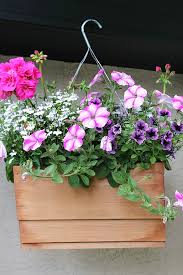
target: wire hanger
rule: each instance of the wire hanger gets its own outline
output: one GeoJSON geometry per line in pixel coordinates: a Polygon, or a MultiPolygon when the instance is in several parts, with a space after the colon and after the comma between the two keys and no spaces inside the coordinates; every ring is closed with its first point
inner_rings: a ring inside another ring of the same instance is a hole
{"type": "Polygon", "coordinates": [[[83,58],[79,64],[77,69],[70,83],[70,87],[73,84],[80,70],[88,55],[90,53],[96,63],[98,67],[104,71],[104,74],[109,83],[111,84],[111,82],[105,70],[99,61],[94,52],[90,44],[85,32],[85,25],[89,22],[94,22],[101,30],[102,26],[97,20],[93,19],[87,19],[86,22],[85,20],[81,26],[81,32],[85,41],[87,46],[87,50],[83,58]]]}

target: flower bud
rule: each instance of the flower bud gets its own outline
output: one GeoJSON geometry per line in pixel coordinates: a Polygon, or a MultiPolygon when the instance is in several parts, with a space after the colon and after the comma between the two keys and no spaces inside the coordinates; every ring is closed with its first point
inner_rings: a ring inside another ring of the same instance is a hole
{"type": "Polygon", "coordinates": [[[160,66],[156,66],[156,72],[160,72],[161,71],[161,67],[160,66]]]}

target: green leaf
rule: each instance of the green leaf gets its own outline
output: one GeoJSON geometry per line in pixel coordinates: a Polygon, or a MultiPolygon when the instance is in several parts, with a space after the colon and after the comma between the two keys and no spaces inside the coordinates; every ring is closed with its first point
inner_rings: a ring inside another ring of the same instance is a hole
{"type": "Polygon", "coordinates": [[[41,158],[44,158],[50,156],[49,152],[44,152],[41,156],[41,158]]]}
{"type": "Polygon", "coordinates": [[[140,200],[140,198],[138,194],[132,193],[131,194],[127,194],[125,198],[131,201],[136,202],[140,200]]]}
{"type": "Polygon", "coordinates": [[[106,178],[110,172],[109,168],[105,165],[103,164],[97,167],[95,167],[96,178],[97,177],[99,179],[106,178]]]}
{"type": "Polygon", "coordinates": [[[131,159],[134,159],[138,156],[136,154],[132,154],[131,157],[131,159]]]}
{"type": "Polygon", "coordinates": [[[89,166],[95,166],[97,164],[98,160],[94,160],[89,162],[89,166]]]}
{"type": "Polygon", "coordinates": [[[73,176],[69,176],[68,179],[69,183],[72,187],[76,187],[76,188],[81,186],[80,181],[80,179],[78,175],[71,175],[73,176]]]}
{"type": "Polygon", "coordinates": [[[115,188],[119,186],[119,185],[113,178],[111,174],[111,172],[107,177],[109,183],[111,187],[115,188]]]}
{"type": "Polygon", "coordinates": [[[63,183],[63,179],[59,173],[55,173],[52,178],[53,182],[57,184],[59,184],[63,183]]]}
{"type": "Polygon", "coordinates": [[[58,145],[54,143],[53,143],[49,149],[49,151],[51,154],[55,154],[53,153],[57,152],[58,148],[59,150],[59,145],[58,145]]]}
{"type": "Polygon", "coordinates": [[[128,145],[124,145],[121,147],[121,151],[124,152],[128,151],[129,148],[128,145]]]}
{"type": "Polygon", "coordinates": [[[125,173],[121,171],[116,171],[118,172],[112,172],[112,177],[116,183],[121,184],[125,183],[126,177],[126,173],[125,173]]]}
{"type": "Polygon", "coordinates": [[[153,155],[150,159],[150,163],[152,164],[156,163],[156,159],[153,155]]]}
{"type": "Polygon", "coordinates": [[[98,159],[98,156],[96,155],[91,155],[90,158],[93,159],[98,159]]]}
{"type": "Polygon", "coordinates": [[[66,160],[65,156],[61,155],[57,155],[55,158],[55,161],[66,161],[66,160]]]}
{"type": "Polygon", "coordinates": [[[168,160],[167,159],[164,163],[166,169],[168,170],[172,170],[172,169],[168,160]]]}
{"type": "Polygon", "coordinates": [[[64,175],[68,174],[69,173],[73,170],[75,163],[73,162],[67,165],[66,166],[64,170],[64,175]]]}
{"type": "Polygon", "coordinates": [[[85,175],[80,175],[80,177],[82,181],[85,186],[89,186],[90,185],[90,181],[89,177],[88,177],[85,175]]]}
{"type": "Polygon", "coordinates": [[[53,174],[55,171],[57,167],[55,164],[52,164],[50,165],[44,169],[44,173],[47,175],[53,174]]]}
{"type": "Polygon", "coordinates": [[[128,184],[134,188],[138,185],[137,184],[135,180],[130,176],[128,178],[128,184]]]}
{"type": "Polygon", "coordinates": [[[95,176],[95,171],[91,169],[87,169],[85,173],[90,176],[95,176]]]}

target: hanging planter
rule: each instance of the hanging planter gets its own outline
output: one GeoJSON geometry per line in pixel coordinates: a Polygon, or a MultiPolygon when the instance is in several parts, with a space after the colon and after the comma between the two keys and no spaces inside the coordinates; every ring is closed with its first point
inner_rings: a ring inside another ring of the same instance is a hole
{"type": "Polygon", "coordinates": [[[93,21],[101,28],[100,24],[95,20],[88,20],[80,27],[88,48],[86,53],[68,87],[63,91],[58,90],[54,83],[45,84],[43,76],[43,65],[47,57],[43,52],[36,51],[31,55],[32,61],[26,61],[22,58],[14,58],[0,65],[0,120],[0,159],[5,161],[7,178],[15,183],[17,215],[20,227],[20,235],[22,247],[33,248],[105,248],[140,247],[163,247],[166,241],[165,232],[165,223],[175,219],[178,207],[183,207],[183,193],[175,192],[176,203],[164,195],[164,168],[171,170],[169,161],[182,146],[183,134],[182,112],[183,108],[183,97],[177,95],[172,98],[166,94],[166,90],[174,73],[169,64],[165,64],[165,73],[157,65],[156,70],[159,75],[158,81],[162,86],[162,91],[147,92],[143,87],[135,84],[135,79],[123,72],[112,71],[110,78],[100,63],[90,45],[84,31],[85,24],[89,21],[93,21]],[[92,56],[100,69],[89,84],[83,81],[77,85],[76,79],[80,69],[89,52],[92,56]],[[36,89],[39,79],[41,79],[43,95],[36,94],[36,89]],[[99,92],[93,88],[96,83],[104,81],[104,85],[99,92]],[[77,89],[84,93],[82,100],[77,97],[77,89]],[[13,102],[7,99],[14,96],[19,100],[13,102]],[[122,92],[123,86],[127,86],[126,90],[122,92]],[[34,65],[38,64],[39,69],[34,65]]]}
{"type": "MultiPolygon", "coordinates": [[[[151,214],[139,207],[138,203],[132,203],[118,196],[115,189],[110,187],[106,179],[101,180],[93,179],[92,185],[86,189],[82,188],[75,189],[68,184],[67,178],[64,178],[64,183],[61,185],[55,185],[49,180],[41,180],[34,181],[30,176],[23,180],[20,167],[15,167],[14,172],[17,212],[20,229],[20,236],[22,247],[29,248],[92,248],[149,247],[163,247],[165,243],[165,226],[158,215],[151,214]]],[[[132,171],[132,175],[140,187],[148,193],[152,198],[164,192],[164,168],[161,163],[157,163],[150,169],[145,171],[137,168],[132,171]]]]}

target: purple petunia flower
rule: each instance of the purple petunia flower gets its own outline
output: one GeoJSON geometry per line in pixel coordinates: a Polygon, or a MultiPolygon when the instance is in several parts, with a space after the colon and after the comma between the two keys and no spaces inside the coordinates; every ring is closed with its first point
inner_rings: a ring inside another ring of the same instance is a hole
{"type": "Polygon", "coordinates": [[[5,147],[3,143],[0,141],[0,162],[4,160],[6,157],[7,159],[7,152],[5,147]]]}
{"type": "Polygon", "coordinates": [[[161,139],[161,144],[164,150],[169,151],[173,150],[172,149],[172,142],[170,141],[166,141],[165,139],[161,139]]]}
{"type": "Polygon", "coordinates": [[[136,83],[135,82],[130,75],[125,74],[127,73],[121,72],[123,73],[116,71],[112,71],[111,76],[113,81],[115,81],[118,85],[127,86],[125,85],[132,86],[136,83]]]}
{"type": "Polygon", "coordinates": [[[100,147],[101,149],[107,152],[111,152],[112,150],[112,141],[108,136],[104,136],[101,140],[100,147]]]}
{"type": "Polygon", "coordinates": [[[159,116],[166,117],[164,116],[168,117],[171,117],[171,111],[170,111],[167,109],[163,109],[157,108],[157,112],[159,116]]]}
{"type": "Polygon", "coordinates": [[[113,140],[115,139],[117,135],[121,133],[121,126],[118,122],[117,124],[113,125],[109,131],[108,130],[108,135],[112,141],[113,140]]]}
{"type": "Polygon", "coordinates": [[[183,133],[183,123],[181,123],[173,122],[171,126],[172,130],[176,133],[178,134],[183,133]]]}
{"type": "Polygon", "coordinates": [[[101,100],[100,99],[96,97],[96,98],[91,99],[89,102],[89,104],[93,104],[92,103],[97,105],[101,105],[101,100]]]}
{"type": "Polygon", "coordinates": [[[175,199],[177,200],[174,204],[175,207],[181,207],[183,212],[183,193],[181,193],[177,191],[175,193],[175,199]]]}
{"type": "Polygon", "coordinates": [[[117,144],[115,140],[111,140],[108,136],[105,136],[101,139],[100,148],[105,151],[109,154],[115,154],[115,152],[116,154],[117,144]]]}
{"type": "Polygon", "coordinates": [[[94,77],[88,86],[90,88],[96,83],[102,80],[102,76],[104,75],[104,69],[100,69],[96,75],[94,77]]]}
{"type": "Polygon", "coordinates": [[[154,117],[152,116],[150,117],[149,118],[148,122],[150,126],[156,125],[156,121],[154,117]]]}
{"type": "Polygon", "coordinates": [[[146,138],[149,140],[157,140],[158,138],[158,129],[156,128],[150,127],[146,132],[146,138]]]}
{"type": "Polygon", "coordinates": [[[136,130],[132,133],[131,138],[135,141],[140,145],[144,142],[146,138],[145,139],[144,131],[138,130],[136,130]]]}
{"type": "Polygon", "coordinates": [[[148,124],[143,121],[144,120],[140,120],[136,122],[135,128],[136,130],[147,131],[148,128],[148,124]]]}
{"type": "Polygon", "coordinates": [[[162,138],[168,142],[171,142],[173,137],[173,133],[171,131],[167,131],[163,136],[162,134],[162,138]]]}
{"type": "Polygon", "coordinates": [[[98,98],[102,95],[101,94],[100,92],[90,92],[92,93],[88,93],[87,96],[83,97],[80,103],[81,106],[85,104],[86,103],[90,104],[91,103],[97,104],[101,104],[101,100],[98,98]]]}
{"type": "Polygon", "coordinates": [[[103,132],[103,128],[97,127],[95,129],[98,133],[102,133],[103,132]]]}
{"type": "Polygon", "coordinates": [[[112,143],[112,151],[108,152],[110,154],[115,154],[117,149],[117,144],[115,140],[113,140],[112,143]]]}
{"type": "Polygon", "coordinates": [[[109,119],[104,127],[107,129],[110,129],[113,124],[113,121],[110,119],[109,119]]]}

